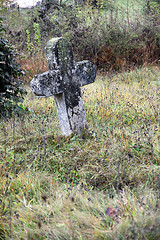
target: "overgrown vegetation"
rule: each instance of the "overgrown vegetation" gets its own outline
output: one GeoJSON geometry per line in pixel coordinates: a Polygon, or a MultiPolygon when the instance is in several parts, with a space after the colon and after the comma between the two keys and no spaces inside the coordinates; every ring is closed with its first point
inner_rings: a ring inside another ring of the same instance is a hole
{"type": "Polygon", "coordinates": [[[5,235],[14,239],[116,239],[160,239],[160,229],[159,222],[160,218],[159,207],[160,172],[159,125],[159,100],[160,86],[159,77],[160,69],[156,67],[145,67],[129,72],[125,72],[108,77],[99,76],[96,82],[83,90],[83,95],[90,134],[81,138],[75,135],[67,139],[61,136],[55,105],[53,98],[36,98],[29,90],[23,105],[31,110],[22,118],[15,117],[8,120],[1,121],[0,131],[1,153],[1,180],[2,184],[0,189],[1,199],[1,236],[5,235]]]}
{"type": "Polygon", "coordinates": [[[22,101],[24,92],[23,88],[20,85],[20,80],[17,78],[22,75],[22,71],[20,68],[19,64],[16,63],[16,60],[14,52],[12,47],[7,40],[2,37],[2,32],[5,31],[5,27],[3,25],[3,20],[4,19],[0,18],[0,117],[3,116],[10,116],[12,112],[13,108],[18,108],[17,102],[18,102],[22,101]]]}
{"type": "MultiPolygon", "coordinates": [[[[18,106],[22,109],[29,109],[21,115],[16,115],[16,109],[12,107],[12,116],[0,118],[0,239],[21,239],[36,240],[40,239],[93,240],[105,239],[120,240],[130,239],[139,240],[160,240],[160,128],[159,124],[160,88],[160,69],[157,64],[159,60],[160,34],[159,23],[159,1],[134,1],[134,6],[128,1],[82,1],[84,4],[74,6],[65,1],[29,10],[3,10],[3,14],[6,18],[6,27],[8,31],[2,35],[4,39],[9,38],[10,42],[19,50],[19,61],[27,72],[26,76],[21,79],[27,83],[24,88],[27,92],[23,104],[17,99],[18,106]],[[34,75],[47,70],[47,65],[43,50],[47,40],[54,36],[64,36],[72,42],[76,56],[76,60],[90,59],[97,65],[98,71],[96,82],[82,89],[89,132],[80,137],[76,135],[66,138],[61,135],[54,98],[37,98],[31,91],[28,84],[34,75]]],[[[7,57],[11,55],[11,73],[17,70],[12,59],[12,50],[7,42],[7,57]]],[[[7,74],[3,68],[2,75],[7,74]]]]}
{"type": "Polygon", "coordinates": [[[126,69],[152,62],[158,63],[160,43],[160,21],[159,2],[153,1],[126,1],[125,4],[121,1],[116,0],[114,1],[97,1],[97,6],[93,5],[91,1],[87,1],[83,7],[75,6],[62,1],[61,4],[51,0],[51,4],[43,3],[41,6],[31,10],[18,12],[11,12],[7,19],[6,23],[12,43],[17,45],[19,50],[29,54],[35,55],[38,49],[43,51],[46,42],[49,38],[63,36],[71,41],[77,58],[77,60],[88,59],[95,63],[99,69],[106,71],[119,70],[126,69]]]}

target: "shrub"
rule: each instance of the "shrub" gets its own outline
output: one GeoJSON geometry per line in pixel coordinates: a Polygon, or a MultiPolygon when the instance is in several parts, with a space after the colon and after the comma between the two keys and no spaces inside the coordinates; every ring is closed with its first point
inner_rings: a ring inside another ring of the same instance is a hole
{"type": "Polygon", "coordinates": [[[12,47],[7,40],[2,37],[2,33],[5,29],[3,25],[3,20],[4,19],[0,18],[0,67],[0,115],[10,115],[11,113],[13,108],[18,108],[17,103],[23,100],[22,96],[24,92],[23,88],[21,88],[19,79],[18,79],[21,74],[22,76],[22,70],[20,69],[20,65],[16,63],[16,60],[14,52],[12,47]]]}

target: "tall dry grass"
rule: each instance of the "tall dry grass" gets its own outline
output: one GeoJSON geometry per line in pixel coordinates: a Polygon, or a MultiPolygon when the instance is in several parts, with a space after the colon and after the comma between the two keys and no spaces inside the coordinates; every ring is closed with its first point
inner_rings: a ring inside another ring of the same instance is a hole
{"type": "Polygon", "coordinates": [[[0,215],[0,238],[15,239],[154,239],[158,240],[160,236],[159,215],[160,164],[159,136],[159,95],[160,91],[159,72],[159,66],[146,66],[134,70],[108,76],[100,75],[94,84],[83,88],[83,97],[89,129],[89,133],[80,137],[75,135],[65,139],[61,134],[55,104],[53,98],[36,98],[27,86],[28,94],[25,99],[23,107],[29,109],[26,114],[6,119],[1,119],[0,126],[0,154],[1,158],[0,167],[0,215]]]}

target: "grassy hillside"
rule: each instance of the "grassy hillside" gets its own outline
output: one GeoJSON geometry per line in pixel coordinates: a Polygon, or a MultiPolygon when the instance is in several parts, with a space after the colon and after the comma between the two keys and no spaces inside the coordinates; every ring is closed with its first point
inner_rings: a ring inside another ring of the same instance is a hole
{"type": "Polygon", "coordinates": [[[26,86],[28,93],[22,107],[30,109],[24,115],[16,115],[8,119],[1,119],[0,124],[0,221],[0,239],[26,239],[98,239],[136,239],[158,240],[160,236],[160,191],[160,147],[159,117],[160,93],[160,67],[145,67],[109,76],[98,75],[95,83],[83,88],[83,97],[89,128],[89,132],[80,137],[75,135],[68,138],[61,136],[54,98],[37,98],[31,93],[30,88],[26,86]]]}

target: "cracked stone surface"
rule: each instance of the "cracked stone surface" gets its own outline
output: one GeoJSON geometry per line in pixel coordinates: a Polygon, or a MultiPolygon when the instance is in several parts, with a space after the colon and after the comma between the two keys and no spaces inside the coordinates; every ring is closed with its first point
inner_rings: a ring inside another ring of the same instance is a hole
{"type": "Polygon", "coordinates": [[[47,97],[54,96],[57,108],[57,111],[60,123],[61,131],[63,135],[68,136],[75,132],[79,134],[87,128],[87,124],[83,102],[81,95],[80,87],[88,84],[93,83],[96,77],[96,68],[94,64],[87,60],[75,63],[71,44],[63,38],[53,38],[47,42],[45,49],[47,61],[49,67],[49,71],[35,76],[32,80],[30,84],[31,88],[35,95],[40,96],[47,97]]]}

